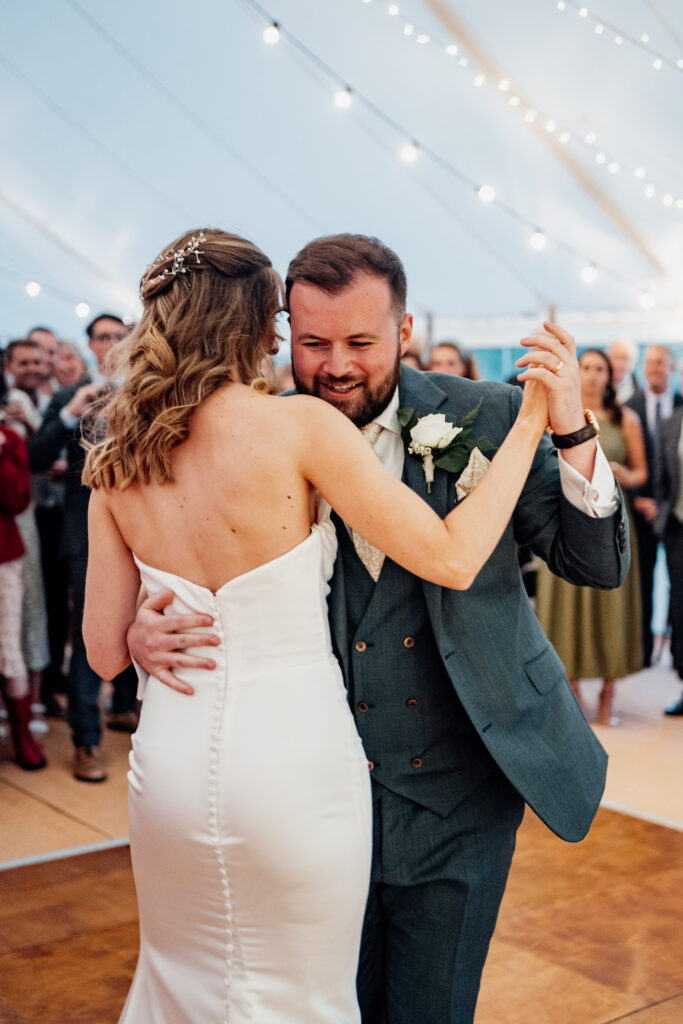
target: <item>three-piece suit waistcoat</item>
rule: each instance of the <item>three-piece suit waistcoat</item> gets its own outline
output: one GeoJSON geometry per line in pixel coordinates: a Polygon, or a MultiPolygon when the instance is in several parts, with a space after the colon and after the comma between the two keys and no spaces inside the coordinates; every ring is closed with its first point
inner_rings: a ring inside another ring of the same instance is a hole
{"type": "Polygon", "coordinates": [[[421,580],[386,558],[378,582],[374,583],[357,554],[345,525],[334,515],[344,579],[348,645],[344,658],[350,704],[371,768],[375,796],[384,787],[445,816],[498,769],[470,721],[443,666],[431,626],[421,580]]]}

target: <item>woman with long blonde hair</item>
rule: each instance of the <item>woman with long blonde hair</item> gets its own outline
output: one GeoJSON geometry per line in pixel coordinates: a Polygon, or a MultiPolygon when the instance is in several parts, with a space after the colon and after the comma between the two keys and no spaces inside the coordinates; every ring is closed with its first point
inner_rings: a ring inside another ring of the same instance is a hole
{"type": "Polygon", "coordinates": [[[359,1022],[355,978],[370,866],[371,814],[368,768],[330,643],[326,597],[337,545],[329,505],[363,538],[409,570],[445,587],[466,589],[491,553],[512,513],[548,419],[543,385],[527,385],[519,416],[477,489],[442,521],[423,500],[388,473],[350,420],[324,402],[307,396],[275,397],[258,371],[276,345],[275,317],[282,305],[281,281],[265,255],[250,242],[220,230],[185,233],[160,255],[142,277],[143,316],[124,345],[125,382],[104,408],[106,435],[88,454],[84,479],[94,490],[90,504],[90,555],[83,629],[90,663],[104,677],[112,677],[130,661],[125,639],[142,583],[150,594],[174,591],[167,615],[191,611],[206,616],[207,645],[193,649],[211,671],[202,674],[179,655],[177,674],[192,701],[152,677],[146,682],[140,726],[134,737],[129,777],[131,849],[140,910],[141,950],[135,978],[121,1019],[128,1024],[195,1023],[323,1024],[359,1022]]]}

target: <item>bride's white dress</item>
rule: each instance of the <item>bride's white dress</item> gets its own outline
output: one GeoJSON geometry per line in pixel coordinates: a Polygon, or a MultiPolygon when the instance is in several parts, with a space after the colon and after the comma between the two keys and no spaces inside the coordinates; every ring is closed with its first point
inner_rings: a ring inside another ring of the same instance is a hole
{"type": "Polygon", "coordinates": [[[181,695],[152,677],[146,682],[141,718],[130,758],[129,791],[131,849],[140,916],[141,945],[137,971],[120,1021],[131,1024],[352,1024],[359,1021],[355,983],[362,922],[369,881],[371,846],[371,804],[368,765],[348,705],[339,667],[331,651],[326,601],[336,548],[334,526],[324,516],[305,540],[285,554],[225,584],[217,593],[136,560],[149,594],[172,588],[176,596],[168,612],[202,611],[213,615],[220,647],[199,649],[218,663],[215,671],[181,669],[176,674],[196,687],[194,696],[181,695]]]}

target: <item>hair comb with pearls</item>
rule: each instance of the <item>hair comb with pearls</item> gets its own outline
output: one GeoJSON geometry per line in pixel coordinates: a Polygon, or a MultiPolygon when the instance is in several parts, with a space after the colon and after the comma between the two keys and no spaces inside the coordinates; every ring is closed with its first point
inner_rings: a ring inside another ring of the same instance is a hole
{"type": "Polygon", "coordinates": [[[150,266],[149,270],[167,260],[172,259],[172,266],[149,280],[148,284],[152,285],[164,280],[167,276],[174,276],[187,273],[193,267],[185,265],[185,259],[194,256],[197,265],[201,262],[199,258],[203,254],[199,247],[206,239],[205,233],[201,232],[197,236],[193,235],[185,247],[173,251],[169,250],[156,258],[150,266]]]}

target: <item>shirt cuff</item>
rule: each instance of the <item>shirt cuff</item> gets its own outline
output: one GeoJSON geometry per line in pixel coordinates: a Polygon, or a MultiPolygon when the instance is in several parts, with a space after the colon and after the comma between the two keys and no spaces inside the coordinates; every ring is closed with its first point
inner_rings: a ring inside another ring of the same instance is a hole
{"type": "Polygon", "coordinates": [[[566,462],[560,452],[559,465],[562,490],[566,499],[579,510],[594,518],[606,518],[614,513],[618,505],[618,491],[615,478],[598,440],[593,474],[591,482],[566,462]]]}
{"type": "Polygon", "coordinates": [[[68,412],[66,407],[62,407],[59,412],[59,416],[63,426],[70,431],[74,429],[79,422],[79,418],[68,412]]]}

